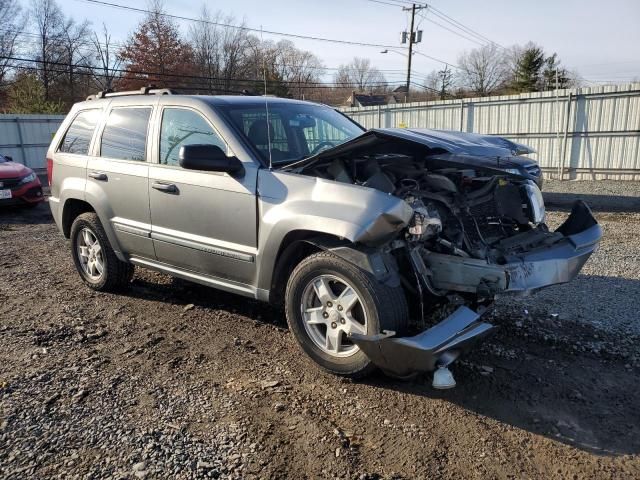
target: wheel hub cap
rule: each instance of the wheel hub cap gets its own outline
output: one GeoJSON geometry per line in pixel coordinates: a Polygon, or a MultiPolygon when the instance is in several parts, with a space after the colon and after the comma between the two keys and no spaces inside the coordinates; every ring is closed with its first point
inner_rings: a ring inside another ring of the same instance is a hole
{"type": "Polygon", "coordinates": [[[356,333],[367,334],[367,321],[365,312],[360,298],[353,287],[345,280],[334,275],[327,274],[316,277],[309,282],[303,291],[301,309],[305,329],[313,343],[325,353],[338,357],[345,357],[353,355],[359,351],[359,347],[353,344],[348,337],[348,333],[356,333]]]}
{"type": "Polygon", "coordinates": [[[93,280],[99,280],[103,274],[104,268],[104,258],[100,244],[95,234],[88,228],[83,228],[77,236],[76,243],[79,262],[84,273],[93,280]]]}

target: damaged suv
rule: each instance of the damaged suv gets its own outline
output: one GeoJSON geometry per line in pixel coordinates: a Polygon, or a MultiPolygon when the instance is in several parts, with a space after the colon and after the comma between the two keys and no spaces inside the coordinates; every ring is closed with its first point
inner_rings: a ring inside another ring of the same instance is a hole
{"type": "Polygon", "coordinates": [[[520,166],[535,163],[519,156],[524,147],[499,137],[414,129],[365,129],[330,107],[305,102],[264,97],[186,96],[147,88],[139,92],[101,93],[75,105],[54,138],[47,155],[51,191],[50,206],[57,225],[70,242],[72,258],[83,281],[95,290],[114,290],[130,282],[134,266],[154,269],[178,277],[267,302],[284,303],[288,325],[304,351],[323,368],[340,375],[360,377],[377,367],[398,378],[446,367],[494,328],[480,318],[499,294],[525,294],[574,279],[601,239],[601,230],[586,204],[577,202],[567,220],[554,232],[545,225],[545,206],[535,178],[520,166]]]}

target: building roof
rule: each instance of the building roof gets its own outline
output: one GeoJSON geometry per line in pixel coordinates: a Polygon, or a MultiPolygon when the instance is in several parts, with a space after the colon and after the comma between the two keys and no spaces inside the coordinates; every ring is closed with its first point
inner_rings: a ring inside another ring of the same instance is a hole
{"type": "Polygon", "coordinates": [[[384,105],[388,104],[389,99],[387,95],[383,94],[376,95],[370,94],[355,94],[352,100],[354,103],[356,102],[363,106],[369,106],[384,105]]]}

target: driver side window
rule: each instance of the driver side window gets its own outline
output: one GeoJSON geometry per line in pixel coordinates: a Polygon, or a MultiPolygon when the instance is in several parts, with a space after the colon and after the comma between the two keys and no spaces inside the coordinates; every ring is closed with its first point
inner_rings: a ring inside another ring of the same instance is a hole
{"type": "Polygon", "coordinates": [[[214,131],[206,120],[200,114],[190,110],[178,108],[165,108],[163,111],[160,136],[160,156],[159,160],[160,164],[176,166],[179,165],[179,153],[180,149],[183,145],[204,144],[210,144],[219,146],[225,152],[227,152],[227,146],[218,134],[214,131]]]}

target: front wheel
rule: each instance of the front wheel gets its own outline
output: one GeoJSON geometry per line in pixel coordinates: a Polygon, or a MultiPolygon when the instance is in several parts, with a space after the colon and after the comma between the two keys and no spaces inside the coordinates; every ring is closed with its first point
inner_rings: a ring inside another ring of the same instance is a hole
{"type": "Polygon", "coordinates": [[[133,265],[119,260],[110,244],[98,217],[94,212],[80,214],[74,221],[71,228],[71,252],[75,266],[84,282],[91,288],[98,291],[113,291],[123,287],[129,283],[133,275],[134,269],[133,265]]]}
{"type": "Polygon", "coordinates": [[[408,311],[404,294],[401,287],[389,287],[377,281],[373,276],[350,263],[328,252],[321,252],[306,258],[295,268],[287,284],[285,304],[288,325],[303,350],[319,365],[335,374],[356,378],[364,377],[376,368],[366,355],[349,338],[348,333],[373,335],[384,330],[400,331],[406,328],[408,311]]]}

